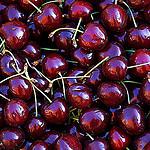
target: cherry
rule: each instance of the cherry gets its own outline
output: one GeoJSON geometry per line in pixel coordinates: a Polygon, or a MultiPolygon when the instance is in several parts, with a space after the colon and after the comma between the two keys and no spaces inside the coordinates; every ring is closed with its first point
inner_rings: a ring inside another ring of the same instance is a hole
{"type": "Polygon", "coordinates": [[[110,130],[108,137],[109,135],[109,143],[112,149],[119,150],[123,150],[131,143],[131,139],[129,135],[123,131],[120,127],[115,126],[111,129],[110,130]]]}
{"type": "Polygon", "coordinates": [[[106,44],[108,40],[107,34],[105,30],[100,24],[94,23],[90,23],[88,24],[87,24],[86,28],[84,32],[84,33],[79,36],[79,44],[81,47],[82,48],[86,50],[90,50],[97,51],[101,50],[106,44]]]}
{"type": "Polygon", "coordinates": [[[100,61],[104,59],[105,57],[109,56],[109,58],[115,57],[116,56],[120,56],[124,55],[124,49],[122,45],[116,42],[112,41],[113,42],[108,42],[104,48],[100,51],[97,53],[98,62],[99,61],[100,61]]]}
{"type": "Polygon", "coordinates": [[[14,97],[22,99],[26,101],[32,96],[33,89],[32,91],[32,86],[28,80],[21,77],[22,76],[16,76],[18,77],[14,77],[9,80],[9,85],[10,91],[14,97]]]}
{"type": "Polygon", "coordinates": [[[150,26],[146,24],[147,25],[143,24],[145,25],[140,25],[139,27],[135,28],[130,28],[127,32],[125,38],[128,45],[132,48],[138,49],[139,48],[150,48],[150,26]]]}
{"type": "Polygon", "coordinates": [[[97,135],[103,132],[106,128],[108,124],[109,120],[108,114],[104,111],[100,109],[96,108],[88,108],[84,110],[80,116],[80,120],[79,118],[81,128],[86,132],[90,133],[91,134],[97,135]]]}
{"type": "Polygon", "coordinates": [[[40,30],[45,31],[49,31],[47,32],[53,31],[53,30],[58,28],[58,26],[59,28],[62,22],[62,15],[60,10],[58,6],[52,3],[48,4],[47,4],[42,7],[41,12],[38,12],[34,15],[33,20],[36,27],[37,28],[40,30]]]}
{"type": "Polygon", "coordinates": [[[25,22],[26,20],[26,15],[22,9],[16,4],[10,4],[3,12],[3,17],[5,22],[12,21],[18,21],[25,22]]]}
{"type": "MultiPolygon", "coordinates": [[[[137,50],[136,50],[130,58],[129,61],[129,65],[133,66],[136,65],[145,63],[150,62],[150,51],[147,49],[139,49],[137,50]]],[[[147,65],[136,67],[131,69],[131,71],[135,76],[142,77],[146,77],[146,75],[149,71],[150,70],[150,66],[148,63],[147,65]]]]}
{"type": "Polygon", "coordinates": [[[89,87],[80,83],[76,83],[74,84],[73,84],[67,88],[66,93],[67,100],[68,100],[73,107],[80,109],[84,109],[91,105],[92,101],[92,96],[89,88],[87,88],[89,87]]]}
{"type": "Polygon", "coordinates": [[[65,0],[64,5],[65,9],[68,10],[68,9],[73,2],[75,2],[75,0],[65,0]]]}
{"type": "Polygon", "coordinates": [[[9,149],[7,150],[16,149],[20,149],[21,146],[24,140],[25,136],[24,132],[20,129],[14,128],[10,128],[6,127],[8,128],[3,128],[0,132],[0,139],[4,146],[4,149],[9,149]]]}
{"type": "MultiPolygon", "coordinates": [[[[36,9],[26,0],[18,0],[19,3],[21,7],[25,10],[29,12],[33,11],[36,9]]],[[[40,7],[42,5],[43,1],[44,0],[30,0],[30,2],[31,2],[38,7],[40,7]]]]}
{"type": "Polygon", "coordinates": [[[118,116],[118,120],[119,124],[123,130],[127,132],[128,134],[132,135],[136,135],[141,134],[144,130],[145,125],[144,114],[140,106],[133,104],[129,104],[131,105],[127,105],[123,107],[122,108],[119,113],[118,116]]]}
{"type": "Polygon", "coordinates": [[[144,148],[144,150],[149,150],[150,148],[150,142],[147,144],[146,145],[144,148]]]}
{"type": "Polygon", "coordinates": [[[77,48],[71,51],[71,55],[70,53],[72,59],[78,61],[79,65],[84,68],[88,68],[90,66],[94,63],[94,53],[89,51],[87,51],[83,49],[80,47],[78,48],[77,48]]]}
{"type": "Polygon", "coordinates": [[[115,80],[122,80],[126,77],[127,71],[127,59],[124,57],[120,56],[116,56],[116,57],[111,58],[103,63],[102,67],[102,71],[105,77],[110,80],[114,81],[115,80]]]}
{"type": "Polygon", "coordinates": [[[73,135],[66,133],[64,134],[63,134],[57,139],[55,144],[54,149],[62,149],[71,150],[69,149],[78,150],[82,150],[82,146],[78,139],[73,136],[73,135]]]}
{"type": "Polygon", "coordinates": [[[101,12],[106,6],[110,4],[114,4],[114,0],[101,0],[103,1],[98,1],[98,7],[100,11],[101,12]]]}
{"type": "Polygon", "coordinates": [[[60,98],[58,98],[54,100],[51,104],[49,103],[45,103],[42,107],[42,113],[44,117],[48,122],[56,124],[61,124],[65,122],[67,118],[68,114],[68,106],[64,100],[60,98]]]}
{"type": "Polygon", "coordinates": [[[63,57],[56,53],[54,53],[52,54],[46,55],[46,56],[43,61],[42,64],[42,68],[43,72],[47,77],[51,78],[55,78],[58,73],[60,72],[65,73],[63,72],[67,71],[68,66],[66,61],[63,57]]]}
{"type": "Polygon", "coordinates": [[[22,145],[20,149],[21,150],[28,150],[30,147],[32,143],[32,141],[28,140],[26,140],[22,145]]]}
{"type": "Polygon", "coordinates": [[[105,8],[105,9],[102,10],[101,17],[104,23],[104,24],[107,28],[108,29],[115,32],[119,32],[124,30],[126,28],[127,20],[128,16],[127,18],[127,14],[126,12],[121,6],[113,4],[109,4],[111,5],[107,5],[105,8]]]}
{"type": "Polygon", "coordinates": [[[145,8],[144,12],[144,16],[146,20],[150,23],[150,4],[145,8]]]}
{"type": "Polygon", "coordinates": [[[64,98],[62,89],[60,88],[59,88],[55,90],[53,95],[53,99],[60,98],[64,98]]]}
{"type": "Polygon", "coordinates": [[[97,90],[97,93],[100,99],[105,105],[109,107],[114,108],[118,107],[125,99],[125,90],[122,85],[119,84],[114,82],[108,81],[104,82],[102,82],[99,86],[97,90]]]}
{"type": "Polygon", "coordinates": [[[6,1],[0,1],[0,13],[2,13],[7,7],[7,3],[4,2],[6,1]]]}
{"type": "Polygon", "coordinates": [[[103,149],[108,150],[110,149],[108,144],[106,140],[101,138],[97,138],[93,141],[89,141],[84,148],[84,150],[105,150],[103,149]]]}

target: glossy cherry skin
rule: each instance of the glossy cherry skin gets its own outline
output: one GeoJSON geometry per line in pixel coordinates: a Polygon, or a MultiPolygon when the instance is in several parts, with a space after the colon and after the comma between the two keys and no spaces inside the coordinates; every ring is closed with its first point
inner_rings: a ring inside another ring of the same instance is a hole
{"type": "Polygon", "coordinates": [[[22,145],[20,149],[23,150],[28,150],[30,147],[32,143],[32,141],[30,140],[26,140],[22,145]]]}
{"type": "Polygon", "coordinates": [[[98,1],[98,7],[101,12],[108,4],[114,4],[114,0],[100,0],[102,1],[98,1]]]}
{"type": "Polygon", "coordinates": [[[119,5],[111,4],[109,6],[108,4],[105,8],[105,9],[102,10],[101,17],[104,23],[104,24],[107,28],[108,29],[111,31],[118,32],[122,31],[126,28],[127,18],[128,18],[127,15],[126,11],[120,6],[119,5]]]}
{"type": "Polygon", "coordinates": [[[89,141],[84,148],[84,150],[110,150],[108,143],[105,139],[99,138],[97,138],[93,141],[89,141]]]}
{"type": "Polygon", "coordinates": [[[102,67],[102,71],[105,77],[110,80],[113,81],[117,81],[118,79],[118,81],[122,80],[126,77],[127,71],[127,59],[124,57],[120,56],[116,56],[116,57],[111,58],[103,63],[102,67]]]}
{"type": "Polygon", "coordinates": [[[125,90],[122,85],[119,84],[114,82],[108,81],[106,82],[102,82],[99,86],[97,90],[97,93],[100,99],[105,105],[109,107],[114,108],[118,107],[120,103],[121,104],[125,99],[126,92],[125,91],[125,90]]]}
{"type": "Polygon", "coordinates": [[[140,97],[142,101],[143,102],[147,105],[150,105],[150,94],[149,96],[150,90],[150,83],[148,79],[149,78],[145,78],[142,83],[140,90],[140,97]]]}
{"type": "Polygon", "coordinates": [[[88,108],[84,110],[80,116],[80,120],[79,118],[81,128],[86,132],[90,133],[91,134],[97,135],[103,132],[106,128],[109,122],[109,118],[107,113],[104,111],[100,109],[96,108],[88,108]]]}
{"type": "Polygon", "coordinates": [[[87,68],[93,64],[94,62],[94,53],[90,51],[87,51],[80,47],[78,48],[77,48],[73,50],[72,50],[70,55],[73,60],[78,61],[79,65],[83,68],[87,68]]]}
{"type": "Polygon", "coordinates": [[[150,4],[145,8],[144,12],[144,16],[146,20],[150,23],[150,4]]]}
{"type": "MultiPolygon", "coordinates": [[[[18,0],[19,3],[21,7],[25,10],[29,12],[36,10],[35,9],[30,3],[25,0],[18,0]]],[[[43,1],[44,0],[30,0],[30,2],[31,2],[38,7],[40,7],[42,5],[43,1]]]]}
{"type": "Polygon", "coordinates": [[[82,150],[82,146],[78,139],[73,136],[73,135],[66,133],[64,134],[62,134],[57,140],[55,144],[54,149],[64,150],[62,149],[69,150],[71,149],[76,150],[82,150]]]}
{"type": "Polygon", "coordinates": [[[0,1],[0,13],[2,13],[6,8],[7,7],[7,3],[4,2],[6,1],[0,1]]]}
{"type": "Polygon", "coordinates": [[[97,51],[101,50],[106,44],[108,40],[108,38],[107,34],[105,30],[100,24],[94,23],[91,23],[87,24],[86,28],[84,32],[84,33],[79,36],[79,44],[81,47],[82,48],[86,50],[90,50],[97,51]]]}
{"type": "MultiPolygon", "coordinates": [[[[139,49],[137,50],[136,50],[130,58],[129,61],[129,65],[132,66],[141,64],[145,63],[150,62],[150,51],[147,49],[139,49]]],[[[143,78],[141,77],[146,77],[146,75],[150,70],[150,66],[148,63],[147,65],[136,67],[131,69],[131,71],[134,75],[143,78]]]]}
{"type": "Polygon", "coordinates": [[[92,97],[91,92],[88,86],[84,85],[80,83],[77,83],[73,84],[67,88],[66,93],[67,100],[68,100],[73,107],[80,109],[84,109],[90,106],[92,102],[92,97]]]}
{"type": "Polygon", "coordinates": [[[104,59],[105,57],[109,56],[109,58],[115,57],[116,56],[120,56],[124,55],[124,49],[122,45],[116,42],[112,41],[113,42],[108,42],[104,48],[100,51],[97,53],[98,62],[99,61],[100,61],[104,59]]]}
{"type": "Polygon", "coordinates": [[[16,4],[10,4],[3,12],[3,17],[5,22],[12,21],[18,21],[25,22],[26,18],[26,15],[22,9],[16,4]]]}
{"type": "Polygon", "coordinates": [[[49,103],[45,103],[42,107],[42,113],[44,117],[48,122],[56,124],[61,124],[65,122],[68,116],[68,111],[69,113],[68,106],[64,100],[60,98],[58,98],[54,100],[51,104],[49,103]]]}
{"type": "Polygon", "coordinates": [[[24,59],[27,58],[31,61],[35,61],[36,60],[40,57],[41,53],[40,47],[36,42],[32,41],[28,41],[19,51],[18,49],[18,54],[22,60],[26,60],[24,59]]]}
{"type": "Polygon", "coordinates": [[[143,149],[150,141],[150,131],[148,130],[146,131],[140,135],[136,140],[135,138],[134,145],[135,149],[138,150],[143,150],[143,149]]]}
{"type": "Polygon", "coordinates": [[[22,99],[26,101],[27,100],[32,96],[32,92],[33,92],[32,86],[29,81],[25,79],[20,76],[16,76],[18,77],[14,77],[9,80],[9,85],[10,91],[14,97],[22,99]]]}
{"type": "Polygon", "coordinates": [[[52,150],[52,148],[45,142],[41,140],[36,140],[38,141],[34,141],[31,145],[29,149],[30,150],[52,150]]]}
{"type": "Polygon", "coordinates": [[[25,136],[24,132],[20,129],[14,128],[3,128],[0,132],[0,139],[3,144],[5,148],[4,149],[12,150],[13,149],[20,149],[20,147],[22,144],[24,140],[25,136]]]}
{"type": "Polygon", "coordinates": [[[122,108],[119,113],[118,116],[118,120],[119,124],[123,130],[127,132],[128,134],[132,135],[136,135],[140,134],[144,131],[145,125],[144,113],[143,112],[140,106],[133,104],[129,104],[131,105],[127,105],[123,107],[122,108]]]}
{"type": "Polygon", "coordinates": [[[27,136],[28,134],[30,138],[35,139],[40,137],[45,133],[47,125],[45,120],[41,117],[32,117],[28,118],[28,119],[25,124],[25,131],[27,132],[27,136]]]}
{"type": "Polygon", "coordinates": [[[47,77],[51,78],[55,78],[59,72],[64,73],[66,70],[67,72],[68,65],[66,61],[63,57],[56,53],[51,54],[47,55],[46,55],[42,63],[42,68],[43,72],[47,77]]]}
{"type": "Polygon", "coordinates": [[[68,12],[69,16],[72,21],[77,22],[79,21],[79,18],[82,18],[82,21],[87,22],[89,22],[91,19],[91,13],[93,12],[93,8],[91,4],[88,2],[84,1],[80,0],[82,1],[76,1],[72,3],[68,10],[68,12]]]}
{"type": "Polygon", "coordinates": [[[76,1],[77,0],[65,0],[64,5],[65,9],[68,10],[68,9],[72,3],[76,1]]]}
{"type": "Polygon", "coordinates": [[[6,124],[12,127],[16,127],[21,125],[27,120],[28,116],[28,107],[27,105],[23,100],[19,99],[13,99],[7,103],[4,108],[4,117],[6,124]]]}
{"type": "Polygon", "coordinates": [[[38,12],[34,15],[33,20],[35,24],[36,28],[38,28],[38,29],[43,31],[47,31],[49,32],[54,30],[60,27],[60,26],[62,22],[62,15],[60,10],[58,6],[52,3],[48,4],[47,4],[43,6],[41,10],[42,12],[43,13],[38,12]]]}
{"type": "MultiPolygon", "coordinates": [[[[5,77],[12,76],[10,75],[16,74],[16,72],[12,66],[12,64],[15,64],[14,60],[10,54],[6,54],[0,58],[0,70],[1,74],[5,77]]],[[[18,65],[19,70],[17,71],[22,72],[23,70],[23,64],[18,56],[14,54],[14,56],[18,65]]]]}
{"type": "Polygon", "coordinates": [[[127,32],[125,38],[128,45],[132,48],[137,48],[135,49],[142,48],[150,48],[150,26],[148,25],[142,25],[136,28],[130,28],[127,32]]]}
{"type": "Polygon", "coordinates": [[[123,131],[120,127],[114,126],[112,129],[111,128],[108,136],[109,138],[109,143],[112,149],[117,150],[123,150],[131,143],[131,139],[129,135],[123,131]]]}
{"type": "Polygon", "coordinates": [[[55,90],[52,98],[54,99],[58,98],[62,98],[63,99],[64,98],[62,89],[60,88],[59,88],[55,90]]]}

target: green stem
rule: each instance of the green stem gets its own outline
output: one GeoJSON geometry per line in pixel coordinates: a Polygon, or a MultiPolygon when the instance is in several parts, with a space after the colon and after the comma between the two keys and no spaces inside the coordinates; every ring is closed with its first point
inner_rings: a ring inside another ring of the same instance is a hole
{"type": "Polygon", "coordinates": [[[138,67],[150,64],[150,62],[145,63],[132,66],[128,66],[127,69],[138,67]]]}
{"type": "Polygon", "coordinates": [[[125,52],[130,52],[134,53],[136,51],[134,50],[125,50],[125,52]]]}
{"type": "Polygon", "coordinates": [[[132,81],[121,81],[124,83],[130,83],[142,85],[141,84],[140,82],[132,81]]]}
{"type": "Polygon", "coordinates": [[[42,50],[53,51],[57,51],[58,53],[59,49],[56,49],[44,48],[39,48],[42,50]]]}
{"type": "Polygon", "coordinates": [[[8,101],[10,101],[10,99],[9,99],[3,95],[1,93],[0,96],[2,97],[8,101]]]}

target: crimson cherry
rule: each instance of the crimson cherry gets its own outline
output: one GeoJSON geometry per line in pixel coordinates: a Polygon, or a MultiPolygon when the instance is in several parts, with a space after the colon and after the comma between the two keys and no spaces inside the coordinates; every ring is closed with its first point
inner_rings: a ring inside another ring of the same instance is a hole
{"type": "Polygon", "coordinates": [[[150,23],[150,4],[145,8],[144,12],[144,16],[146,20],[150,23]]]}
{"type": "Polygon", "coordinates": [[[68,10],[68,9],[70,6],[75,0],[65,0],[64,5],[66,10],[68,10]]]}
{"type": "Polygon", "coordinates": [[[98,7],[101,12],[106,6],[110,4],[114,4],[114,0],[101,0],[103,1],[98,1],[98,7]]]}
{"type": "Polygon", "coordinates": [[[100,109],[96,108],[88,108],[84,110],[83,110],[81,115],[80,116],[80,120],[79,118],[81,128],[86,132],[90,133],[91,134],[97,135],[103,132],[106,128],[108,124],[109,120],[108,114],[104,111],[100,109]]]}

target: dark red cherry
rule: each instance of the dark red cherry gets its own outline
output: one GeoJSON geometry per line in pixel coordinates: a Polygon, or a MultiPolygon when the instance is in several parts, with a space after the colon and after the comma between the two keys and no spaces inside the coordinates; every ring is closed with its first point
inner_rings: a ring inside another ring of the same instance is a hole
{"type": "Polygon", "coordinates": [[[69,113],[68,106],[64,100],[60,98],[58,98],[54,100],[51,104],[49,103],[45,103],[42,107],[42,113],[44,117],[48,122],[56,124],[61,124],[65,122],[68,116],[68,111],[69,113]]]}
{"type": "Polygon", "coordinates": [[[146,130],[148,131],[143,132],[139,137],[135,139],[134,144],[135,149],[138,150],[143,150],[143,149],[150,141],[150,130],[146,130]]]}
{"type": "Polygon", "coordinates": [[[32,117],[28,118],[28,119],[25,124],[25,130],[27,134],[27,136],[28,134],[30,138],[35,139],[40,137],[45,133],[47,125],[45,120],[41,117],[32,117]]]}
{"type": "Polygon", "coordinates": [[[106,128],[108,124],[109,120],[108,114],[104,111],[100,109],[96,108],[88,108],[84,110],[80,116],[80,121],[79,119],[81,127],[84,131],[89,133],[92,134],[97,135],[103,132],[106,128]]]}
{"type": "Polygon", "coordinates": [[[79,65],[84,68],[88,68],[90,66],[94,63],[94,53],[90,51],[87,51],[83,49],[80,47],[78,48],[77,48],[73,50],[72,50],[70,55],[72,59],[78,61],[79,65]]]}
{"type": "Polygon", "coordinates": [[[12,100],[8,102],[5,106],[4,111],[4,117],[6,124],[12,127],[16,127],[20,126],[27,120],[28,116],[28,107],[27,105],[23,100],[19,99],[12,99],[12,100]]]}
{"type": "Polygon", "coordinates": [[[60,98],[64,98],[63,94],[63,90],[60,88],[59,88],[55,90],[53,95],[53,99],[60,98]]]}
{"type": "Polygon", "coordinates": [[[16,4],[10,4],[3,12],[3,17],[5,22],[12,21],[18,21],[25,22],[26,18],[26,15],[22,9],[16,4]]]}
{"type": "Polygon", "coordinates": [[[145,8],[144,12],[144,16],[146,20],[150,23],[150,4],[145,8]]]}
{"type": "Polygon", "coordinates": [[[82,146],[78,139],[73,136],[73,135],[66,133],[64,134],[62,134],[57,140],[55,144],[54,149],[58,149],[63,150],[63,149],[68,150],[72,149],[73,150],[82,150],[82,146]]]}
{"type": "Polygon", "coordinates": [[[58,28],[58,26],[59,28],[62,22],[62,15],[60,10],[58,6],[52,3],[48,4],[47,4],[43,6],[41,10],[42,12],[43,13],[38,12],[34,15],[33,20],[36,27],[37,28],[40,30],[45,31],[49,31],[47,32],[53,31],[53,30],[58,28]]]}
{"type": "Polygon", "coordinates": [[[12,150],[13,149],[20,149],[21,146],[24,140],[25,136],[24,132],[20,129],[14,128],[3,128],[0,132],[0,139],[3,144],[5,148],[4,149],[12,150]]]}
{"type": "Polygon", "coordinates": [[[114,81],[118,80],[118,81],[122,80],[126,77],[127,71],[127,59],[125,57],[121,56],[118,56],[111,58],[103,63],[102,67],[102,71],[105,77],[110,80],[114,81]]]}
{"type": "Polygon", "coordinates": [[[84,148],[84,150],[110,150],[108,142],[104,139],[100,138],[96,138],[96,139],[93,140],[95,141],[89,141],[84,148]]]}
{"type": "Polygon", "coordinates": [[[129,104],[131,105],[127,105],[122,108],[118,115],[118,120],[119,124],[123,130],[127,132],[128,134],[132,135],[136,135],[140,134],[144,131],[145,125],[144,113],[143,112],[140,106],[133,104],[129,104]]]}
{"type": "Polygon", "coordinates": [[[135,49],[142,48],[150,48],[150,26],[148,25],[142,25],[136,28],[130,28],[127,32],[125,37],[126,39],[127,44],[132,48],[137,48],[135,49]]]}
{"type": "Polygon", "coordinates": [[[92,102],[92,97],[91,92],[88,86],[84,85],[80,83],[77,83],[73,84],[67,88],[66,93],[67,100],[68,100],[73,107],[80,109],[84,109],[90,106],[92,102]]]}
{"type": "Polygon", "coordinates": [[[108,136],[109,138],[109,143],[112,149],[117,150],[123,150],[131,143],[131,139],[129,135],[123,131],[120,127],[114,126],[110,131],[108,136]]]}
{"type": "Polygon", "coordinates": [[[26,140],[22,145],[20,149],[21,150],[28,150],[30,147],[32,143],[32,141],[30,140],[26,140]]]}
{"type": "Polygon", "coordinates": [[[150,142],[144,146],[144,150],[149,150],[150,148],[150,142]]]}
{"type": "Polygon", "coordinates": [[[17,51],[19,52],[17,52],[21,59],[22,60],[26,61],[25,60],[25,58],[27,58],[31,61],[33,61],[38,60],[41,54],[40,46],[35,42],[33,41],[29,41],[19,50],[17,51]]]}
{"type": "Polygon", "coordinates": [[[126,12],[121,6],[113,4],[109,4],[111,5],[107,5],[105,8],[105,9],[102,10],[101,17],[104,23],[104,24],[107,28],[108,29],[111,31],[119,32],[124,30],[126,27],[127,19],[128,17],[126,12]]]}
{"type": "Polygon", "coordinates": [[[142,101],[143,102],[147,105],[150,105],[150,94],[149,96],[150,90],[150,83],[148,78],[145,78],[142,83],[140,90],[140,97],[142,101]]]}
{"type": "Polygon", "coordinates": [[[71,20],[77,22],[79,21],[79,18],[82,18],[82,21],[87,22],[89,22],[91,19],[91,13],[93,12],[93,8],[91,4],[88,2],[80,0],[81,1],[76,1],[72,3],[68,10],[68,13],[71,20]]]}
{"type": "Polygon", "coordinates": [[[38,141],[34,141],[31,145],[29,149],[30,150],[52,150],[52,148],[45,142],[41,140],[36,140],[38,141]]]}
{"type": "MultiPolygon", "coordinates": [[[[0,58],[0,70],[1,74],[5,77],[12,76],[10,75],[16,74],[16,72],[12,66],[12,65],[16,65],[15,64],[13,57],[9,54],[6,54],[0,58]]],[[[22,72],[23,70],[23,64],[18,56],[14,54],[14,56],[15,58],[19,68],[18,69],[19,72],[22,72]]]]}
{"type": "Polygon", "coordinates": [[[0,33],[1,35],[5,40],[5,42],[8,48],[13,50],[17,50],[21,48],[28,40],[29,36],[29,32],[25,24],[21,22],[17,21],[13,21],[11,22],[7,22],[2,25],[0,29],[0,33]]]}
{"type": "Polygon", "coordinates": [[[100,61],[104,59],[105,57],[109,56],[109,58],[111,58],[117,56],[122,56],[124,53],[124,49],[122,45],[116,42],[112,41],[113,42],[108,42],[104,48],[100,51],[97,53],[98,62],[99,61],[100,61]]]}
{"type": "Polygon", "coordinates": [[[14,77],[9,80],[9,85],[10,91],[14,97],[22,99],[26,101],[27,100],[32,96],[32,92],[33,92],[32,86],[28,80],[21,77],[22,76],[16,76],[18,77],[14,77]]]}
{"type": "Polygon", "coordinates": [[[114,4],[114,0],[102,0],[98,1],[98,7],[101,12],[108,4],[114,4]]]}
{"type": "Polygon", "coordinates": [[[54,146],[55,142],[57,139],[61,134],[60,132],[56,131],[49,131],[47,132],[43,135],[41,139],[45,141],[46,143],[52,147],[54,146]]]}
{"type": "MultiPolygon", "coordinates": [[[[136,50],[130,58],[129,61],[129,65],[132,66],[133,66],[146,63],[150,62],[150,51],[147,49],[139,49],[137,50],[136,50]]],[[[131,71],[134,75],[143,78],[141,77],[146,77],[146,75],[150,70],[150,65],[148,64],[146,65],[132,68],[131,71]]]]}
{"type": "Polygon", "coordinates": [[[66,10],[68,10],[68,9],[70,6],[75,0],[65,0],[64,5],[66,10]]]}
{"type": "Polygon", "coordinates": [[[55,78],[59,72],[65,73],[63,72],[67,71],[68,66],[66,61],[63,57],[56,53],[52,53],[54,54],[45,55],[47,56],[43,59],[42,66],[43,73],[48,77],[51,78],[55,78]]]}
{"type": "Polygon", "coordinates": [[[87,24],[86,28],[84,32],[84,33],[79,36],[79,44],[83,49],[88,50],[98,51],[102,49],[106,44],[108,40],[107,34],[105,30],[100,24],[94,23],[90,23],[88,24],[87,24]]]}
{"type": "Polygon", "coordinates": [[[4,116],[4,106],[6,106],[2,103],[0,103],[0,129],[4,128],[5,127],[4,116]]]}
{"type": "Polygon", "coordinates": [[[2,13],[6,8],[7,7],[7,3],[4,2],[6,1],[0,1],[0,13],[2,13]]]}
{"type": "MultiPolygon", "coordinates": [[[[35,9],[28,1],[24,0],[18,0],[19,3],[21,7],[25,10],[29,12],[36,10],[35,9]]],[[[40,7],[42,5],[43,1],[44,0],[30,0],[30,2],[32,2],[35,6],[40,7]]]]}
{"type": "Polygon", "coordinates": [[[119,84],[114,82],[108,81],[106,82],[104,82],[100,84],[97,90],[97,93],[100,99],[105,105],[109,107],[114,108],[118,107],[125,99],[126,92],[125,91],[125,90],[122,85],[119,84]]]}

